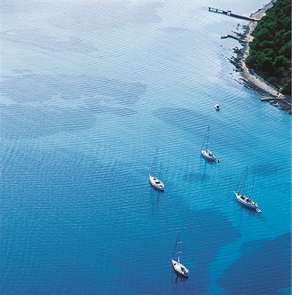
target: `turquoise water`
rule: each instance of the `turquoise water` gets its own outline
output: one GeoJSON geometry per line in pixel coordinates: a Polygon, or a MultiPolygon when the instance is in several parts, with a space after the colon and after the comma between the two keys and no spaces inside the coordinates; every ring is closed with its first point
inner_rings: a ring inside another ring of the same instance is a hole
{"type": "Polygon", "coordinates": [[[240,77],[228,60],[232,54],[232,48],[240,45],[234,40],[219,37],[241,28],[247,22],[208,12],[208,5],[247,15],[262,7],[265,1],[239,3],[228,0],[218,3],[180,1],[150,2],[145,0],[129,2],[100,1],[96,2],[35,2],[1,1],[1,294],[286,294],[290,294],[291,194],[291,117],[273,106],[261,102],[258,95],[239,84],[240,77]],[[250,172],[248,190],[259,204],[263,214],[254,213],[238,205],[233,193],[247,164],[250,172]],[[183,242],[181,260],[190,270],[189,280],[181,280],[172,272],[170,260],[178,231],[183,242]],[[148,175],[157,147],[162,165],[161,177],[166,187],[164,193],[158,193],[149,186],[148,175]],[[199,153],[208,125],[210,125],[210,148],[221,162],[213,165],[205,162],[199,153]],[[216,113],[214,103],[219,103],[222,109],[216,113]]]}

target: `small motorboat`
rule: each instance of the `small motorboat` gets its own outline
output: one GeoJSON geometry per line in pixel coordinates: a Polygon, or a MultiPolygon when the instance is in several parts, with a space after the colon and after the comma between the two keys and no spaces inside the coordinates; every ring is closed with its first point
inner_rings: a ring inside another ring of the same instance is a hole
{"type": "Polygon", "coordinates": [[[220,108],[219,104],[215,104],[215,106],[214,106],[217,111],[221,110],[220,109],[220,108]]]}

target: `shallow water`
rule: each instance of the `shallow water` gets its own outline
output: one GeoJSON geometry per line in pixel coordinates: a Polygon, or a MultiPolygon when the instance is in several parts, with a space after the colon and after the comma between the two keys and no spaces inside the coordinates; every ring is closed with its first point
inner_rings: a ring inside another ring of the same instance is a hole
{"type": "MultiPolygon", "coordinates": [[[[290,294],[291,198],[291,116],[260,100],[259,96],[238,83],[239,76],[228,61],[237,42],[219,37],[239,29],[244,21],[209,12],[205,2],[172,1],[154,2],[144,1],[135,2],[54,2],[13,1],[1,2],[1,165],[2,169],[1,184],[2,245],[1,258],[1,294],[290,294]],[[250,171],[247,190],[259,204],[263,214],[254,213],[238,205],[233,193],[247,164],[250,171]],[[172,269],[170,260],[177,234],[180,229],[183,242],[181,260],[190,270],[188,281],[177,278],[172,269]],[[149,186],[148,175],[157,147],[162,165],[161,178],[166,185],[165,193],[158,193],[149,186]],[[200,150],[208,125],[210,125],[210,148],[221,160],[216,165],[207,163],[200,157],[200,150]],[[214,108],[215,102],[222,106],[218,113],[214,108]],[[249,279],[248,285],[243,283],[242,278],[249,279]]],[[[230,9],[235,13],[248,15],[264,5],[266,1],[236,3],[226,0],[217,8],[230,9]]]]}

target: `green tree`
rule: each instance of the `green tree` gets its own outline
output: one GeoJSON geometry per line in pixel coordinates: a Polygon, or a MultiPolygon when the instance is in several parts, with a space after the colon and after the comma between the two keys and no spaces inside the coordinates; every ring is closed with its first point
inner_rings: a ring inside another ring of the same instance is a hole
{"type": "Polygon", "coordinates": [[[286,79],[282,88],[281,87],[281,92],[284,94],[291,95],[291,78],[287,78],[289,79],[286,79]]]}
{"type": "Polygon", "coordinates": [[[291,89],[291,4],[290,0],[276,0],[271,8],[266,11],[266,15],[259,21],[253,33],[254,39],[249,45],[250,48],[248,57],[246,59],[246,64],[249,68],[253,68],[257,73],[265,78],[274,76],[278,79],[273,79],[274,86],[280,88],[286,93],[290,93],[291,89]]]}
{"type": "Polygon", "coordinates": [[[285,67],[286,69],[288,62],[285,56],[281,55],[280,55],[278,56],[277,56],[273,62],[273,67],[277,68],[281,67],[285,67]]]}

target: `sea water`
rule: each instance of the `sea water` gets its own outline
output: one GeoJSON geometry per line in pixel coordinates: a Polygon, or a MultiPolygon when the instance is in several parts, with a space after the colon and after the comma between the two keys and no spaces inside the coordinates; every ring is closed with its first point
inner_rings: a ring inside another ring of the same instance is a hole
{"type": "Polygon", "coordinates": [[[248,16],[265,5],[267,1],[162,1],[5,1],[1,1],[1,294],[120,294],[290,294],[291,198],[291,116],[273,106],[260,101],[260,96],[242,85],[239,75],[229,61],[238,42],[232,39],[220,39],[222,35],[240,32],[248,22],[207,11],[209,6],[248,16]],[[239,205],[233,193],[247,165],[249,173],[246,189],[258,203],[263,214],[254,213],[239,205]],[[186,281],[178,278],[170,266],[177,234],[181,231],[181,260],[191,271],[186,281]],[[148,175],[157,149],[162,168],[160,177],[166,185],[162,194],[149,187],[148,175]],[[209,164],[201,157],[200,150],[209,124],[210,128],[210,147],[221,163],[209,164]],[[213,108],[217,102],[221,107],[219,112],[213,108]]]}

